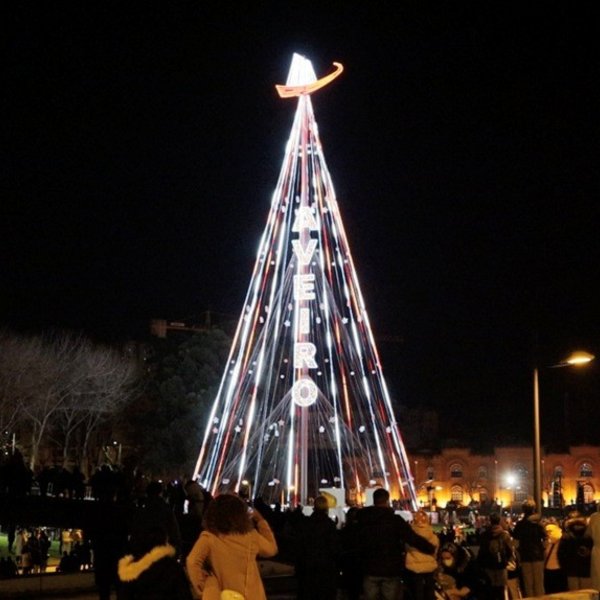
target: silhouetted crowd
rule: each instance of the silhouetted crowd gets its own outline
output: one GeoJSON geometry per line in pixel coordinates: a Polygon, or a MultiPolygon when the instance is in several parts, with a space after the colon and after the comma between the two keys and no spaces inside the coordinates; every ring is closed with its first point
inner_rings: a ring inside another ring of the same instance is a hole
{"type": "MultiPolygon", "coordinates": [[[[82,530],[61,530],[59,573],[93,570],[100,600],[109,600],[111,591],[117,589],[119,600],[217,598],[224,589],[258,600],[267,598],[261,581],[270,575],[291,576],[298,600],[459,600],[507,600],[600,586],[600,511],[589,517],[573,511],[563,519],[542,518],[531,501],[524,503],[518,520],[496,511],[484,517],[473,512],[468,535],[465,527],[449,519],[441,530],[433,530],[430,514],[422,510],[412,513],[410,522],[399,514],[386,489],[375,490],[372,506],[333,510],[325,496],[316,497],[307,508],[284,509],[279,503],[269,504],[258,497],[252,501],[234,494],[212,495],[192,478],[166,483],[126,475],[104,464],[87,482],[77,470],[50,468],[33,476],[19,459],[5,464],[0,477],[0,492],[13,495],[28,495],[36,483],[40,494],[76,499],[93,498],[97,509],[93,521],[82,530]]],[[[45,530],[14,527],[9,530],[9,556],[0,560],[0,578],[45,572],[50,542],[45,530]]]]}

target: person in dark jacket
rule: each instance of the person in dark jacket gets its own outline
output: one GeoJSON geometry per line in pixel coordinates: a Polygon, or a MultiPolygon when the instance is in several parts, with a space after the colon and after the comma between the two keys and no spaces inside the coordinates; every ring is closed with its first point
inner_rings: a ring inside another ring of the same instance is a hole
{"type": "Polygon", "coordinates": [[[359,600],[362,590],[362,566],[360,558],[360,545],[358,535],[359,531],[357,515],[360,509],[355,506],[351,506],[348,510],[345,517],[345,521],[340,531],[340,587],[344,596],[345,600],[359,600]]]}
{"type": "Polygon", "coordinates": [[[295,572],[298,583],[298,600],[335,600],[337,592],[339,544],[339,533],[335,524],[328,514],[328,500],[323,496],[319,496],[314,500],[313,513],[301,521],[297,533],[295,572]]]}
{"type": "Polygon", "coordinates": [[[489,586],[485,595],[488,600],[504,600],[508,576],[507,567],[509,562],[514,558],[513,541],[509,533],[502,527],[500,516],[495,513],[489,516],[489,524],[481,534],[477,562],[480,567],[484,570],[489,580],[489,586]]]}
{"type": "Polygon", "coordinates": [[[585,535],[587,524],[586,518],[577,511],[572,511],[563,525],[565,530],[560,540],[557,552],[558,560],[561,568],[567,576],[568,590],[588,589],[592,588],[591,571],[591,553],[593,545],[593,540],[585,535]]]}
{"type": "Polygon", "coordinates": [[[167,534],[163,526],[157,525],[144,530],[138,530],[136,538],[131,540],[131,547],[135,549],[132,554],[125,556],[118,561],[118,574],[121,584],[118,589],[117,600],[192,600],[191,587],[181,564],[176,561],[176,549],[167,542],[167,534]]]}
{"type": "Polygon", "coordinates": [[[525,596],[544,596],[544,568],[546,532],[540,521],[540,515],[536,513],[536,504],[529,500],[523,503],[523,516],[516,524],[513,530],[513,537],[518,543],[518,548],[521,564],[521,570],[525,596]]]}
{"type": "Polygon", "coordinates": [[[389,491],[379,487],[373,494],[374,505],[360,509],[357,514],[359,542],[362,554],[361,559],[363,570],[363,588],[365,600],[396,600],[401,591],[406,543],[425,553],[434,554],[435,548],[429,541],[415,533],[408,523],[400,516],[395,513],[389,502],[389,491]]]}
{"type": "Polygon", "coordinates": [[[175,548],[178,557],[181,553],[181,536],[179,526],[173,510],[166,502],[163,497],[164,490],[162,482],[152,481],[146,486],[146,496],[142,506],[135,511],[132,518],[132,522],[130,526],[130,536],[134,539],[151,525],[161,525],[167,533],[168,543],[175,548]]]}
{"type": "Polygon", "coordinates": [[[127,544],[127,529],[129,510],[130,506],[107,500],[95,503],[94,511],[90,510],[89,521],[85,528],[85,537],[90,540],[93,556],[93,564],[94,578],[98,593],[99,600],[111,600],[111,590],[118,589],[120,584],[117,571],[119,559],[126,554],[127,544]]]}

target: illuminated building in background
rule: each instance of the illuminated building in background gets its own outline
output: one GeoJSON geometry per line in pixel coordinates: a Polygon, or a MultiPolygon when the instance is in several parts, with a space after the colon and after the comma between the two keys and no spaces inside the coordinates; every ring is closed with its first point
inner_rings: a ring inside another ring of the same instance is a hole
{"type": "MultiPolygon", "coordinates": [[[[533,498],[533,467],[531,446],[497,446],[488,453],[482,454],[467,448],[449,447],[436,451],[409,453],[416,486],[419,505],[429,508],[434,497],[438,509],[443,509],[449,501],[465,508],[474,502],[481,504],[492,501],[505,508],[513,506],[518,512],[523,501],[533,498]]],[[[542,501],[544,507],[559,508],[575,505],[590,505],[600,500],[600,447],[591,445],[570,446],[567,453],[544,452],[541,462],[542,501]]]]}
{"type": "Polygon", "coordinates": [[[327,167],[309,95],[339,75],[344,68],[338,62],[330,75],[317,80],[311,62],[295,54],[286,84],[276,87],[281,97],[297,99],[297,108],[278,180],[226,368],[206,426],[194,475],[211,493],[230,489],[248,492],[269,502],[280,501],[285,504],[305,504],[322,489],[337,488],[359,503],[365,498],[367,489],[380,485],[390,490],[392,496],[413,509],[418,504],[408,460],[389,395],[330,174],[327,167]]]}

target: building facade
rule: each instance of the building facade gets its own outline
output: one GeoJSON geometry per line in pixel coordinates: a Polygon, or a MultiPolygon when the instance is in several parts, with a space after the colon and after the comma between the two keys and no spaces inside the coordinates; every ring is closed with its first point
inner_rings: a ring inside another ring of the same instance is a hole
{"type": "MultiPolygon", "coordinates": [[[[494,500],[499,504],[507,507],[533,497],[533,455],[531,446],[517,447],[497,447],[491,455],[473,454],[469,449],[447,448],[437,453],[409,453],[419,503],[424,507],[435,505],[443,508],[450,500],[464,507],[473,501],[481,503],[494,500]]],[[[544,506],[561,508],[567,505],[592,503],[600,500],[600,446],[572,446],[567,454],[545,454],[542,459],[542,496],[544,506]]]]}

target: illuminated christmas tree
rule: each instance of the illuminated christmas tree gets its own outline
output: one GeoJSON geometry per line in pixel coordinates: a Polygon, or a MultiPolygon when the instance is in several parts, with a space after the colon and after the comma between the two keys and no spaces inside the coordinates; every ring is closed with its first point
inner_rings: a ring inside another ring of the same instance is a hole
{"type": "Polygon", "coordinates": [[[316,124],[310,94],[337,77],[343,69],[337,62],[333,73],[317,81],[311,62],[295,53],[286,85],[276,87],[281,97],[297,98],[297,109],[275,192],[226,368],[208,420],[194,475],[212,494],[225,490],[245,491],[268,502],[301,505],[325,488],[336,488],[360,503],[368,487],[383,486],[414,510],[416,497],[408,462],[384,376],[316,124]]]}

